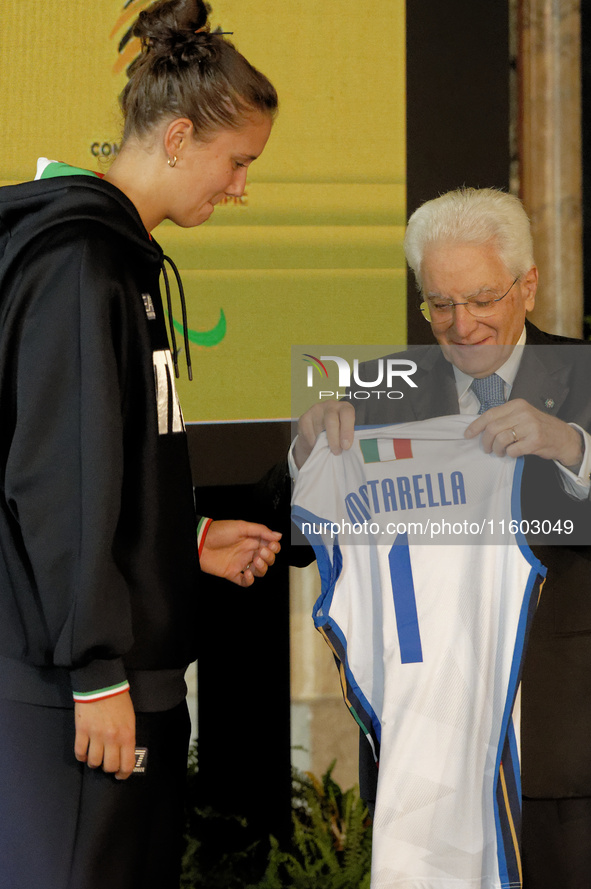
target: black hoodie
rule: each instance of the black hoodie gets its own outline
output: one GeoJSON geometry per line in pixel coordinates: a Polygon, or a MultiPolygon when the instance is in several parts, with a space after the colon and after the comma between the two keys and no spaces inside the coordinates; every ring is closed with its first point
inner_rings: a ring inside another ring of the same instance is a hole
{"type": "Polygon", "coordinates": [[[158,284],[163,252],[147,233],[134,206],[119,190],[98,178],[75,175],[0,188],[0,696],[41,704],[72,705],[72,693],[78,696],[130,682],[135,709],[158,710],[174,706],[184,695],[184,668],[193,659],[194,607],[198,569],[195,515],[185,432],[172,378],[165,322],[158,284]]]}

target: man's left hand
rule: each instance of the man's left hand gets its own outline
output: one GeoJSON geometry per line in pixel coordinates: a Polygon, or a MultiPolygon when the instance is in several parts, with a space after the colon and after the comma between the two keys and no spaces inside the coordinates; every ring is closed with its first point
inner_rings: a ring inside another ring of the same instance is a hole
{"type": "Polygon", "coordinates": [[[243,587],[250,586],[256,577],[262,577],[274,563],[276,555],[280,550],[281,533],[272,531],[264,525],[237,520],[219,520],[212,522],[207,532],[200,557],[200,564],[203,571],[229,580],[243,587]]]}
{"type": "Polygon", "coordinates": [[[534,454],[544,459],[555,460],[575,472],[580,468],[584,453],[582,438],[578,431],[563,421],[540,411],[522,399],[515,399],[486,411],[468,426],[465,433],[465,438],[474,438],[481,433],[483,447],[486,453],[493,453],[499,456],[507,454],[513,457],[534,454]]]}

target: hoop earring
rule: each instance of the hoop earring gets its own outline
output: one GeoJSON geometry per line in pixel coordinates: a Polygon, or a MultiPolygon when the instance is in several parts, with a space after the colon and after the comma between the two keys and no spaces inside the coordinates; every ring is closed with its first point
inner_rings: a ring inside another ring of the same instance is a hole
{"type": "Polygon", "coordinates": [[[177,160],[177,155],[172,158],[169,157],[167,161],[168,165],[172,168],[176,166],[177,160]]]}

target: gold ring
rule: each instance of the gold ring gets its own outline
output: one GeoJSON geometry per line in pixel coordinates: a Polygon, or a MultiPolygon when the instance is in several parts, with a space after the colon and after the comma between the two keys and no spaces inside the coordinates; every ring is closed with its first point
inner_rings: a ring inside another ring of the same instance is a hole
{"type": "Polygon", "coordinates": [[[513,442],[511,443],[515,443],[519,440],[516,433],[515,428],[512,427],[509,431],[512,433],[513,437],[513,442]]]}

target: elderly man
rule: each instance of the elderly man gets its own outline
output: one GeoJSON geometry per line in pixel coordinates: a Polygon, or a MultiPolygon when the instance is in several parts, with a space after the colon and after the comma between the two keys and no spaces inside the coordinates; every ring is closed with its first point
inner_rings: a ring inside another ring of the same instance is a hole
{"type": "MultiPolygon", "coordinates": [[[[330,447],[336,454],[352,445],[354,425],[394,423],[460,413],[480,414],[469,426],[465,435],[480,438],[485,452],[526,458],[522,486],[522,513],[528,519],[574,516],[579,533],[576,543],[591,543],[591,536],[582,541],[590,525],[591,397],[583,350],[565,347],[579,342],[545,334],[526,321],[526,312],[533,310],[538,280],[528,219],[517,198],[491,189],[463,189],[446,194],[421,206],[411,217],[405,239],[405,252],[422,296],[421,310],[438,344],[415,354],[417,389],[400,401],[354,400],[317,404],[301,417],[292,458],[300,467],[310,454],[320,430],[326,430],[330,447]]],[[[591,880],[591,546],[545,545],[559,541],[538,536],[528,540],[548,572],[531,633],[522,682],[522,784],[523,806],[522,846],[524,889],[580,889],[591,880]]],[[[368,799],[375,798],[376,772],[362,743],[360,770],[362,791],[368,799]]]]}

